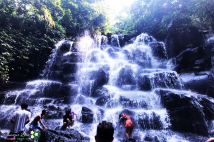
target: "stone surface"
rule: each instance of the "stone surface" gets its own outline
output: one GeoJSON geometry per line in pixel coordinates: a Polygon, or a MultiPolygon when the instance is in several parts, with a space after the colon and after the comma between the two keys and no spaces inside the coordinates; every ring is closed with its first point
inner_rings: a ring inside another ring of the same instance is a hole
{"type": "Polygon", "coordinates": [[[82,107],[82,112],[81,110],[82,116],[82,123],[92,123],[93,121],[93,113],[90,109],[86,107],[82,107]]]}
{"type": "Polygon", "coordinates": [[[110,98],[109,94],[108,96],[103,96],[98,98],[96,102],[96,105],[101,106],[105,105],[110,99],[110,98]]]}
{"type": "Polygon", "coordinates": [[[186,94],[182,92],[175,92],[168,90],[164,90],[158,89],[157,88],[156,93],[160,95],[163,106],[167,109],[169,115],[170,121],[172,125],[172,130],[174,130],[184,132],[190,132],[198,134],[207,136],[208,134],[208,127],[205,118],[202,105],[201,106],[199,102],[196,98],[192,97],[188,97],[187,94],[186,94]]]}
{"type": "Polygon", "coordinates": [[[145,130],[148,129],[163,129],[163,125],[160,119],[160,116],[156,114],[153,112],[150,114],[145,113],[139,116],[138,124],[139,124],[141,128],[145,130]]]}
{"type": "Polygon", "coordinates": [[[130,66],[125,66],[127,67],[122,67],[120,71],[119,72],[119,73],[116,84],[119,86],[124,85],[134,85],[136,83],[135,80],[134,75],[133,77],[133,72],[130,66]]]}
{"type": "Polygon", "coordinates": [[[90,142],[90,138],[89,137],[85,137],[78,132],[77,130],[71,129],[67,129],[63,131],[59,130],[43,130],[41,133],[41,135],[38,141],[39,142],[70,142],[68,141],[77,142],[90,142]]]}
{"type": "Polygon", "coordinates": [[[138,81],[137,82],[140,89],[141,90],[146,91],[150,91],[152,88],[150,80],[150,75],[148,74],[140,74],[138,77],[138,81]]]}
{"type": "Polygon", "coordinates": [[[165,49],[163,43],[157,42],[153,42],[149,44],[152,50],[153,55],[159,59],[167,59],[167,57],[165,49]]]}
{"type": "Polygon", "coordinates": [[[169,58],[172,58],[176,56],[182,52],[183,51],[187,49],[189,44],[191,43],[192,44],[191,48],[197,47],[203,45],[204,43],[204,39],[202,33],[195,27],[190,27],[183,31],[185,32],[181,33],[180,34],[177,30],[176,32],[176,28],[171,28],[171,31],[166,38],[165,42],[166,46],[167,53],[169,58]]]}
{"type": "Polygon", "coordinates": [[[207,91],[207,95],[210,97],[214,98],[214,85],[209,85],[207,91]]]}

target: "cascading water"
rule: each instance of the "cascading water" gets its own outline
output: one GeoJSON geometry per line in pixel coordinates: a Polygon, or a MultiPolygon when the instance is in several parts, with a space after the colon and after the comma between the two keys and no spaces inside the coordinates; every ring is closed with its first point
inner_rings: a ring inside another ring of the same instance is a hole
{"type": "Polygon", "coordinates": [[[183,137],[178,134],[167,130],[171,127],[170,119],[166,108],[162,106],[160,94],[166,90],[182,89],[182,84],[176,72],[172,71],[168,67],[169,64],[164,43],[158,42],[152,37],[146,34],[142,34],[137,37],[133,43],[120,48],[118,36],[114,35],[112,37],[111,46],[107,44],[107,39],[105,36],[95,37],[95,42],[88,36],[83,37],[76,43],[64,40],[59,42],[56,46],[47,64],[43,74],[44,80],[38,80],[27,82],[26,88],[23,90],[9,92],[6,97],[3,105],[1,105],[1,121],[6,123],[0,127],[5,128],[9,127],[9,118],[8,113],[12,114],[22,102],[28,102],[32,113],[32,117],[41,112],[44,108],[49,111],[44,122],[49,128],[53,129],[57,126],[62,124],[62,117],[66,109],[70,108],[77,113],[78,119],[74,124],[73,128],[85,135],[90,137],[90,141],[94,141],[94,137],[96,133],[96,127],[99,122],[105,120],[113,123],[115,130],[114,141],[120,141],[125,138],[125,128],[117,122],[119,114],[123,112],[129,115],[133,121],[135,127],[132,135],[139,141],[144,141],[148,133],[159,135],[159,141],[179,142],[186,141],[183,137]],[[88,108],[92,111],[85,116],[82,112],[84,106],[88,108]],[[159,94],[157,88],[162,89],[159,94]]]}

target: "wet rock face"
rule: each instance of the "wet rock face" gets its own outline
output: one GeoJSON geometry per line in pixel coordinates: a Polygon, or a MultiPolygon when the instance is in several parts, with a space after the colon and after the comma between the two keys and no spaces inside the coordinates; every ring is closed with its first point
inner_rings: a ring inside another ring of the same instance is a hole
{"type": "Polygon", "coordinates": [[[86,142],[90,142],[90,138],[89,137],[85,137],[82,135],[77,131],[73,129],[67,129],[63,131],[61,130],[46,130],[44,129],[41,133],[41,135],[38,141],[39,142],[67,142],[71,141],[75,142],[73,141],[84,142],[82,141],[86,142]]]}
{"type": "Polygon", "coordinates": [[[166,139],[163,135],[155,134],[157,133],[148,132],[144,137],[144,141],[147,142],[166,142],[167,141],[167,137],[166,139]]]}
{"type": "Polygon", "coordinates": [[[107,102],[108,101],[110,100],[110,96],[105,96],[98,98],[96,102],[96,105],[101,106],[105,105],[107,102]]]}
{"type": "Polygon", "coordinates": [[[214,118],[214,103],[209,100],[206,98],[202,98],[200,99],[199,100],[200,103],[203,107],[203,111],[205,115],[205,118],[208,120],[213,120],[214,118]]]}
{"type": "Polygon", "coordinates": [[[152,49],[152,51],[153,55],[159,59],[167,59],[167,54],[166,56],[165,50],[163,44],[162,44],[158,42],[154,42],[149,44],[152,49]]]}
{"type": "Polygon", "coordinates": [[[105,72],[101,69],[99,69],[97,73],[97,76],[95,78],[92,90],[92,94],[95,94],[96,90],[100,87],[106,84],[107,83],[108,83],[109,78],[109,74],[105,72]]]}
{"type": "Polygon", "coordinates": [[[82,123],[92,123],[93,121],[93,113],[90,109],[86,107],[82,107],[82,112],[81,110],[82,116],[82,123]]]}
{"type": "Polygon", "coordinates": [[[147,108],[148,106],[146,102],[142,100],[133,100],[135,99],[132,100],[123,96],[120,96],[119,101],[119,102],[123,107],[128,108],[147,108]]]}
{"type": "Polygon", "coordinates": [[[146,91],[150,91],[152,88],[150,80],[150,75],[148,74],[140,74],[138,77],[138,82],[137,82],[140,89],[141,90],[146,91]]]}
{"type": "Polygon", "coordinates": [[[189,48],[180,53],[176,58],[176,66],[175,70],[179,73],[182,71],[195,71],[197,72],[207,70],[211,68],[212,67],[211,62],[211,57],[209,56],[205,57],[204,54],[204,48],[202,47],[198,47],[193,49],[189,48]]]}
{"type": "Polygon", "coordinates": [[[190,27],[184,31],[185,32],[181,34],[175,30],[171,29],[173,30],[167,37],[165,41],[167,52],[167,53],[170,59],[176,56],[184,50],[188,48],[189,43],[193,44],[193,47],[197,47],[201,45],[203,45],[204,41],[203,35],[199,31],[196,27],[190,27]]]}
{"type": "Polygon", "coordinates": [[[145,130],[148,129],[163,129],[163,125],[160,119],[160,116],[156,114],[153,112],[150,114],[145,113],[139,116],[138,124],[139,124],[141,128],[145,130]]]}
{"type": "Polygon", "coordinates": [[[118,86],[125,85],[134,85],[135,83],[135,79],[133,75],[133,71],[132,71],[131,67],[127,66],[128,67],[124,67],[119,71],[119,75],[116,83],[118,86]]]}
{"type": "Polygon", "coordinates": [[[176,72],[170,71],[164,71],[166,72],[161,72],[153,73],[151,77],[151,81],[153,89],[154,88],[172,88],[181,89],[181,85],[179,80],[176,74],[176,72]]]}
{"type": "Polygon", "coordinates": [[[159,90],[155,92],[161,96],[161,100],[163,105],[167,110],[169,114],[171,125],[172,123],[172,128],[173,130],[190,132],[195,133],[202,135],[208,135],[208,130],[206,121],[202,105],[200,105],[199,101],[192,97],[185,96],[188,94],[184,94],[181,92],[175,92],[164,90],[159,90]]]}
{"type": "Polygon", "coordinates": [[[210,85],[209,87],[208,85],[207,94],[208,96],[214,98],[214,85],[210,85]]]}
{"type": "Polygon", "coordinates": [[[141,51],[139,48],[135,50],[133,60],[139,65],[143,67],[150,68],[152,67],[151,55],[150,57],[147,53],[147,51],[141,51]]]}

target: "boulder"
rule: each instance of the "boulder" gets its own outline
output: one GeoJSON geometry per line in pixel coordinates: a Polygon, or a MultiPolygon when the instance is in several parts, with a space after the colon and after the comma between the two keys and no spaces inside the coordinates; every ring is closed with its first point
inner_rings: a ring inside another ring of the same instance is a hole
{"type": "Polygon", "coordinates": [[[72,129],[67,129],[63,131],[61,130],[49,130],[43,129],[45,130],[41,131],[39,140],[37,141],[40,142],[70,142],[68,141],[76,142],[74,141],[81,142],[90,142],[90,138],[89,137],[85,137],[76,130],[72,129]]]}
{"type": "Polygon", "coordinates": [[[68,52],[70,50],[71,46],[71,41],[65,40],[59,48],[59,49],[62,54],[68,52]]]}
{"type": "Polygon", "coordinates": [[[203,98],[199,99],[200,104],[203,106],[203,111],[205,115],[206,120],[213,120],[214,118],[214,103],[209,100],[206,98],[203,98]]]}
{"type": "Polygon", "coordinates": [[[90,109],[86,107],[82,107],[82,112],[81,110],[82,116],[82,123],[92,123],[93,121],[93,113],[90,109]]]}
{"type": "Polygon", "coordinates": [[[156,93],[160,95],[163,106],[167,109],[172,127],[173,130],[184,132],[190,132],[198,134],[207,136],[208,134],[208,128],[203,110],[203,108],[199,101],[195,98],[194,97],[190,97],[184,92],[177,92],[179,91],[174,92],[169,90],[165,90],[160,89],[156,90],[156,93]]]}
{"type": "Polygon", "coordinates": [[[48,79],[57,81],[61,81],[63,77],[63,75],[62,71],[51,71],[49,72],[47,78],[48,76],[48,79]]]}
{"type": "Polygon", "coordinates": [[[0,93],[0,105],[3,104],[6,96],[6,93],[0,93]]]}
{"type": "Polygon", "coordinates": [[[153,55],[159,59],[167,59],[167,55],[164,47],[164,43],[158,42],[153,42],[149,44],[152,50],[153,55]]]}
{"type": "Polygon", "coordinates": [[[167,138],[163,135],[160,133],[151,132],[147,132],[143,139],[144,139],[145,142],[166,142],[167,140],[167,138]]]}
{"type": "Polygon", "coordinates": [[[172,26],[170,29],[170,31],[166,38],[165,42],[166,46],[167,54],[169,58],[172,58],[176,56],[182,52],[182,51],[187,49],[189,44],[191,43],[192,45],[191,49],[192,48],[200,46],[204,44],[204,39],[203,34],[197,29],[199,28],[193,27],[189,27],[182,33],[178,32],[175,27],[172,26]]]}
{"type": "Polygon", "coordinates": [[[119,72],[119,73],[116,83],[118,86],[127,85],[135,85],[135,79],[133,75],[133,72],[130,66],[125,66],[127,67],[122,67],[119,72]]]}
{"type": "Polygon", "coordinates": [[[207,96],[214,98],[214,85],[209,85],[207,91],[207,96]]]}
{"type": "Polygon", "coordinates": [[[120,96],[119,101],[119,105],[120,103],[123,107],[128,108],[147,108],[148,106],[146,102],[142,100],[136,100],[132,99],[134,100],[124,97],[125,96],[120,96]]]}
{"type": "Polygon", "coordinates": [[[156,112],[152,112],[151,114],[144,113],[141,115],[139,115],[139,118],[138,123],[143,130],[148,129],[163,129],[163,125],[160,119],[160,116],[156,114],[154,113],[156,112]]]}
{"type": "Polygon", "coordinates": [[[75,73],[77,69],[77,67],[75,63],[69,63],[67,62],[62,65],[62,70],[63,74],[66,74],[75,73]]]}
{"type": "Polygon", "coordinates": [[[150,74],[140,74],[138,77],[138,81],[137,82],[140,89],[141,90],[146,91],[150,91],[152,88],[150,80],[150,74]]]}
{"type": "Polygon", "coordinates": [[[152,66],[152,57],[149,53],[148,55],[148,50],[143,50],[143,52],[140,48],[136,48],[138,49],[134,50],[134,53],[131,54],[135,55],[133,57],[134,62],[141,66],[142,67],[147,68],[151,68],[152,66]]]}
{"type": "Polygon", "coordinates": [[[97,73],[97,75],[94,81],[94,82],[91,92],[92,90],[92,94],[95,94],[96,90],[100,87],[101,87],[106,84],[108,83],[109,78],[109,74],[103,71],[103,69],[99,69],[97,73]]]}
{"type": "Polygon", "coordinates": [[[151,73],[153,74],[149,77],[151,78],[150,81],[152,84],[151,83],[152,88],[172,88],[181,89],[181,84],[176,72],[174,71],[165,71],[163,72],[157,72],[151,73]]]}
{"type": "Polygon", "coordinates": [[[101,106],[105,105],[107,102],[108,101],[110,100],[110,95],[107,96],[99,97],[96,102],[96,105],[101,106]]]}
{"type": "Polygon", "coordinates": [[[99,87],[101,88],[97,88],[94,94],[92,94],[92,97],[100,97],[109,95],[110,92],[109,92],[107,88],[103,87],[99,87]]]}
{"type": "Polygon", "coordinates": [[[120,47],[120,45],[118,35],[111,35],[111,46],[120,47]]]}

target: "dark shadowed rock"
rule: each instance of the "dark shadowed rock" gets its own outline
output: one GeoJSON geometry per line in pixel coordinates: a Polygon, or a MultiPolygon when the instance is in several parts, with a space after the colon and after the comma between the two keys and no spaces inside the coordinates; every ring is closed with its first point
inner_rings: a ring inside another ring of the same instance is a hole
{"type": "Polygon", "coordinates": [[[169,114],[171,125],[172,123],[172,128],[173,130],[190,132],[195,133],[206,136],[208,135],[208,131],[207,124],[205,118],[204,111],[203,113],[203,108],[200,104],[196,98],[192,97],[188,97],[187,94],[186,94],[182,92],[175,92],[167,90],[163,90],[159,89],[161,90],[156,90],[156,93],[160,95],[161,96],[161,100],[163,105],[167,110],[169,114]]]}
{"type": "Polygon", "coordinates": [[[99,69],[97,73],[97,75],[94,81],[94,82],[92,90],[92,94],[95,94],[96,90],[100,87],[108,83],[109,78],[109,74],[103,71],[103,69],[99,69]]]}
{"type": "Polygon", "coordinates": [[[214,85],[210,85],[209,87],[208,85],[207,94],[208,96],[214,98],[214,85]]]}
{"type": "Polygon", "coordinates": [[[59,49],[61,53],[62,54],[69,51],[71,47],[71,43],[70,42],[72,41],[69,41],[65,40],[59,48],[59,49]]]}
{"type": "Polygon", "coordinates": [[[68,141],[73,142],[90,142],[90,138],[89,137],[85,137],[78,132],[77,130],[71,129],[67,129],[63,131],[61,130],[46,130],[44,129],[41,133],[41,135],[38,141],[39,142],[70,142],[68,141]]]}
{"type": "Polygon", "coordinates": [[[172,58],[178,55],[179,54],[183,51],[187,49],[189,44],[191,43],[192,44],[192,48],[197,47],[203,45],[204,41],[204,39],[202,33],[195,27],[190,27],[183,31],[185,32],[181,33],[180,34],[177,30],[176,32],[176,28],[172,28],[170,33],[169,34],[166,38],[165,42],[168,56],[170,58],[172,58]]]}
{"type": "Polygon", "coordinates": [[[0,93],[0,104],[3,104],[5,99],[6,93],[0,93]]]}
{"type": "Polygon", "coordinates": [[[200,99],[199,100],[200,103],[203,107],[203,111],[207,120],[213,120],[214,118],[214,103],[209,100],[206,98],[202,98],[200,99]]]}
{"type": "Polygon", "coordinates": [[[75,63],[64,63],[62,66],[63,75],[64,74],[68,74],[77,72],[76,71],[77,67],[75,63]]]}
{"type": "Polygon", "coordinates": [[[152,49],[152,51],[153,55],[159,59],[167,59],[167,55],[164,47],[164,44],[159,42],[153,42],[149,44],[152,49]]]}
{"type": "Polygon", "coordinates": [[[82,107],[82,112],[81,110],[82,116],[82,123],[92,123],[93,121],[93,113],[90,109],[86,107],[82,107]]]}
{"type": "Polygon", "coordinates": [[[149,76],[151,75],[147,74],[140,74],[138,77],[138,82],[137,82],[140,89],[141,90],[146,91],[150,91],[152,88],[150,81],[150,77],[149,76]]]}

